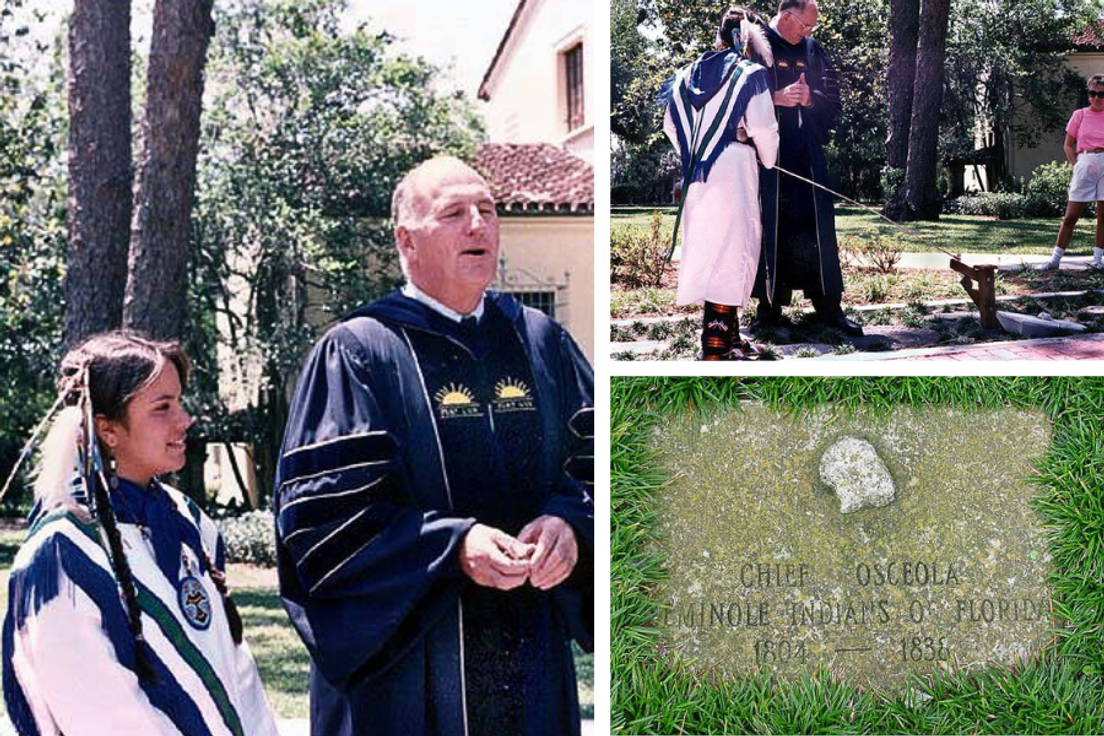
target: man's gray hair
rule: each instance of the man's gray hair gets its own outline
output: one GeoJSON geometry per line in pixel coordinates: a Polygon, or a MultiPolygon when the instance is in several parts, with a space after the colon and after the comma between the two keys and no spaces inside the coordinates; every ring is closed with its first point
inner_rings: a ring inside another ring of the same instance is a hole
{"type": "Polygon", "coordinates": [[[812,2],[815,0],[781,0],[778,9],[778,13],[779,15],[788,10],[795,10],[798,12],[803,12],[811,1],[812,2]]]}
{"type": "Polygon", "coordinates": [[[1104,87],[1104,74],[1096,74],[1089,78],[1087,84],[1088,87],[1104,87]]]}
{"type": "Polygon", "coordinates": [[[413,199],[412,192],[417,166],[404,175],[395,189],[392,196],[391,209],[392,225],[396,227],[408,223],[414,215],[412,211],[413,199]]]}

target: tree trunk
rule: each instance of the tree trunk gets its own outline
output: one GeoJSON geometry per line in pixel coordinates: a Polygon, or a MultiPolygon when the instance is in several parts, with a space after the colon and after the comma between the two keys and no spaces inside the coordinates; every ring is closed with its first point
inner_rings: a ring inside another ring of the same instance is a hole
{"type": "Polygon", "coordinates": [[[130,0],[75,0],[69,28],[70,60],[68,86],[69,122],[68,250],[65,292],[64,344],[71,345],[92,334],[119,327],[122,320],[124,292],[127,278],[127,251],[131,212],[132,182],[130,63],[130,0]]]}
{"type": "MultiPolygon", "coordinates": [[[[993,143],[989,150],[990,156],[987,166],[987,188],[991,191],[997,188],[1011,183],[1012,178],[1007,166],[1006,147],[1008,139],[1006,135],[1007,123],[1003,116],[994,116],[992,120],[993,143]]],[[[994,74],[989,86],[993,100],[989,102],[992,110],[1013,110],[1015,101],[1011,99],[1012,81],[1006,79],[1003,74],[994,74]]]]}
{"type": "Polygon", "coordinates": [[[886,148],[887,152],[887,167],[894,169],[905,169],[907,162],[915,76],[919,21],[920,0],[890,0],[889,26],[891,39],[887,77],[887,101],[888,111],[886,148]]]}
{"type": "Polygon", "coordinates": [[[950,0],[924,0],[921,19],[907,162],[904,182],[893,202],[886,208],[892,211],[890,216],[900,220],[938,220],[941,206],[936,186],[939,129],[950,0]]]}
{"type": "Polygon", "coordinates": [[[214,30],[211,0],[158,0],[155,5],[148,76],[146,112],[143,122],[143,149],[139,169],[129,257],[129,270],[123,314],[124,323],[162,339],[181,338],[184,332],[186,304],[187,260],[190,243],[190,221],[194,195],[203,87],[203,72],[207,49],[214,30]]]}
{"type": "Polygon", "coordinates": [[[266,387],[262,389],[258,404],[258,415],[264,418],[261,433],[261,440],[254,448],[254,465],[257,477],[257,508],[272,508],[274,484],[281,446],[289,412],[289,403],[283,377],[272,376],[271,366],[266,366],[265,372],[270,377],[266,387]]]}

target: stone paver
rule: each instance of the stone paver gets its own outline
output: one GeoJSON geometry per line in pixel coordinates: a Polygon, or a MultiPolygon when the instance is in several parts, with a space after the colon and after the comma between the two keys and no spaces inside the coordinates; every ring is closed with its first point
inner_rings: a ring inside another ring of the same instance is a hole
{"type": "MultiPolygon", "coordinates": [[[[969,266],[984,265],[996,265],[1004,269],[1015,269],[1027,266],[1035,266],[1049,261],[1051,256],[1050,252],[1043,254],[1006,254],[984,253],[961,253],[961,261],[969,266]]],[[[898,268],[929,269],[949,269],[949,258],[946,254],[937,253],[903,253],[898,268]]],[[[1085,270],[1092,259],[1092,255],[1078,256],[1066,255],[1060,263],[1060,269],[1065,270],[1085,270]]],[[[680,259],[681,244],[675,250],[672,261],[676,265],[680,259]]]]}
{"type": "MultiPolygon", "coordinates": [[[[1104,360],[1104,332],[1086,335],[946,346],[927,348],[908,348],[883,352],[860,352],[843,355],[832,354],[830,345],[815,346],[826,352],[816,360],[871,361],[900,360],[945,360],[964,361],[1013,360],[1104,360]]],[[[668,348],[666,341],[641,341],[630,343],[611,343],[611,354],[629,352],[645,357],[668,348]]],[[[804,344],[800,346],[782,345],[777,347],[784,357],[791,357],[798,347],[810,347],[804,344]]]]}
{"type": "Polygon", "coordinates": [[[953,360],[960,361],[983,360],[1104,360],[1104,333],[1083,336],[1063,337],[939,347],[896,351],[891,353],[858,353],[841,356],[831,355],[821,356],[820,360],[866,361],[905,360],[953,360]]]}
{"type": "MultiPolygon", "coordinates": [[[[1030,298],[1038,301],[1059,298],[1071,298],[1103,291],[1098,289],[997,296],[996,299],[998,303],[1015,301],[1030,298]]],[[[647,325],[661,322],[676,323],[688,320],[700,321],[700,314],[680,314],[669,316],[611,319],[610,325],[627,327],[637,322],[647,325]]],[[[859,313],[886,310],[899,310],[909,307],[908,303],[899,302],[895,303],[881,303],[847,307],[859,313]]],[[[946,306],[952,307],[969,305],[973,303],[969,298],[959,299],[931,300],[924,303],[933,311],[946,306]]],[[[815,312],[814,307],[802,307],[802,312],[808,314],[815,312]]],[[[1096,307],[1086,307],[1083,312],[1098,308],[1096,307]]],[[[947,314],[938,315],[947,319],[947,314]]],[[[1089,311],[1090,315],[1099,313],[1089,311]]]]}

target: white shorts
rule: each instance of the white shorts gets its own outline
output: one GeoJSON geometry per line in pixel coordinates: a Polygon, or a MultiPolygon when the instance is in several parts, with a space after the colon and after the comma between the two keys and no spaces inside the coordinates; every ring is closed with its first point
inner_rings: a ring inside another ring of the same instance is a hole
{"type": "Polygon", "coordinates": [[[1104,152],[1091,153],[1082,151],[1078,155],[1069,189],[1069,202],[1091,202],[1104,200],[1104,152]]]}

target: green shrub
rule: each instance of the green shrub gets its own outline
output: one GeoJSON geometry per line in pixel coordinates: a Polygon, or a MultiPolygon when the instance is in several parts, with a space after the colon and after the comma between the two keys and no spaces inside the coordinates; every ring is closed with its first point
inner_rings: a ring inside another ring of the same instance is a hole
{"type": "Polygon", "coordinates": [[[900,311],[898,318],[903,326],[914,329],[919,329],[926,326],[926,321],[925,314],[910,307],[900,311]]]}
{"type": "Polygon", "coordinates": [[[886,301],[891,291],[898,281],[896,275],[879,275],[864,278],[858,285],[857,293],[865,303],[870,304],[878,303],[886,301]]]}
{"type": "Polygon", "coordinates": [[[272,566],[276,565],[275,530],[273,514],[268,510],[256,510],[234,517],[228,517],[216,522],[223,537],[226,547],[227,561],[232,562],[247,563],[265,566],[272,566]]]}
{"type": "Polygon", "coordinates": [[[848,235],[843,238],[840,246],[844,256],[850,262],[862,261],[863,265],[872,265],[880,274],[890,274],[895,272],[904,250],[904,244],[898,236],[887,236],[872,228],[868,228],[856,235],[848,235]]]}
{"type": "MultiPolygon", "coordinates": [[[[1024,184],[1019,180],[1013,182],[1012,191],[984,192],[966,195],[947,202],[944,208],[944,212],[976,216],[994,217],[1001,220],[1016,219],[1026,217],[1056,217],[1064,214],[1068,200],[1068,189],[1072,174],[1072,167],[1064,161],[1041,164],[1034,169],[1031,180],[1024,184]]],[[[1095,204],[1090,204],[1086,209],[1085,215],[1095,216],[1095,204]]]]}
{"type": "Polygon", "coordinates": [[[614,283],[618,283],[628,288],[656,287],[660,285],[666,266],[665,256],[670,245],[670,231],[662,227],[662,214],[658,210],[653,212],[648,230],[644,230],[630,226],[621,226],[613,228],[611,232],[611,278],[614,283]]]}
{"type": "Polygon", "coordinates": [[[983,192],[955,198],[945,205],[945,212],[982,217],[993,217],[999,220],[1019,219],[1025,217],[1036,216],[1036,212],[1046,211],[1045,204],[1030,195],[1011,192],[983,192]]]}
{"type": "Polygon", "coordinates": [[[1040,207],[1043,211],[1038,214],[1046,216],[1059,216],[1064,214],[1068,200],[1068,189],[1072,176],[1072,168],[1067,161],[1061,161],[1040,165],[1034,169],[1031,180],[1026,184],[1026,193],[1036,199],[1040,207]]]}
{"type": "Polygon", "coordinates": [[[877,310],[867,311],[860,313],[861,319],[861,323],[874,326],[881,325],[888,325],[892,323],[892,309],[879,309],[877,310]]]}

